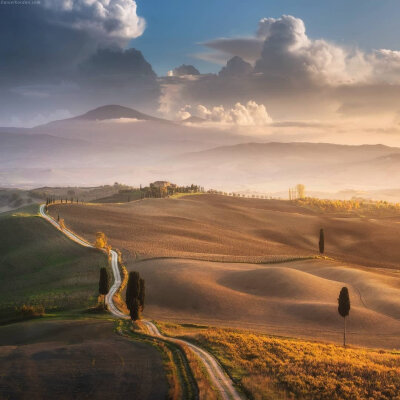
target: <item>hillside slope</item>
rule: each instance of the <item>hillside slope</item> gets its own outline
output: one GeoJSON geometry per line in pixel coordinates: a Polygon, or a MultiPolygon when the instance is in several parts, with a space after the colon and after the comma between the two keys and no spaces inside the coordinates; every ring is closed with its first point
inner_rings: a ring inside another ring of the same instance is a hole
{"type": "Polygon", "coordinates": [[[0,318],[7,319],[12,318],[15,313],[14,308],[23,304],[44,306],[47,311],[66,310],[84,308],[94,305],[97,301],[98,291],[99,267],[107,265],[106,257],[96,250],[84,248],[71,241],[41,218],[35,215],[37,206],[15,212],[5,213],[0,216],[0,234],[2,238],[0,242],[0,318]]]}
{"type": "Polygon", "coordinates": [[[400,217],[359,217],[355,215],[330,214],[314,211],[287,201],[237,198],[214,195],[200,195],[173,199],[151,199],[127,204],[89,205],[55,205],[50,208],[50,212],[56,216],[58,212],[73,230],[93,240],[97,231],[103,230],[110,239],[113,246],[125,252],[125,258],[171,257],[180,257],[228,261],[256,261],[309,256],[318,253],[319,228],[324,228],[326,239],[326,254],[341,260],[362,265],[399,268],[400,249],[397,243],[400,232],[400,217]]]}

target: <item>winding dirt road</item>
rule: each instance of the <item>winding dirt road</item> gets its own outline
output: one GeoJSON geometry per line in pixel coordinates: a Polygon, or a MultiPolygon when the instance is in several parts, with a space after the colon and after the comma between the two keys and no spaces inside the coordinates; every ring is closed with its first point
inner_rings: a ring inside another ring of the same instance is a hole
{"type": "Polygon", "coordinates": [[[233,399],[234,400],[241,400],[242,398],[233,385],[232,381],[225,373],[214,357],[199,347],[187,341],[164,336],[152,322],[148,321],[143,321],[151,335],[170,341],[179,345],[186,345],[201,359],[214,386],[218,391],[222,399],[227,400],[233,399]]]}
{"type": "MultiPolygon", "coordinates": [[[[215,358],[207,352],[199,347],[187,341],[164,336],[151,321],[143,321],[151,336],[155,336],[174,343],[188,346],[199,358],[202,362],[206,370],[213,385],[217,390],[223,400],[242,400],[243,398],[235,388],[232,381],[226,374],[215,358]]],[[[121,277],[118,265],[118,254],[113,250],[111,250],[111,265],[114,277],[114,282],[106,296],[106,303],[110,312],[117,318],[130,319],[116,307],[113,301],[113,296],[121,284],[121,277]]],[[[71,231],[65,228],[61,229],[58,223],[46,213],[44,204],[40,206],[40,215],[68,237],[72,240],[85,247],[94,248],[90,243],[76,235],[71,231]]]]}

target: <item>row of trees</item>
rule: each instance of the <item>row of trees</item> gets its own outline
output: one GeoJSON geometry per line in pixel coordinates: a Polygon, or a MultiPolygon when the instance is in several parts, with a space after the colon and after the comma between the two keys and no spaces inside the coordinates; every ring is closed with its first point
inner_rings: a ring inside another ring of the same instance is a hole
{"type": "Polygon", "coordinates": [[[65,198],[59,197],[58,199],[56,196],[46,197],[46,206],[51,205],[49,204],[54,204],[58,203],[61,204],[65,203],[66,204],[70,203],[71,204],[75,202],[77,204],[79,203],[79,199],[77,198],[73,199],[75,198],[72,197],[68,199],[67,197],[65,198]]]}
{"type": "Polygon", "coordinates": [[[180,186],[173,184],[166,184],[165,186],[159,185],[150,184],[150,186],[144,187],[140,186],[141,199],[146,198],[164,198],[173,195],[177,193],[204,193],[205,191],[204,187],[197,185],[192,184],[187,186],[180,186]]]}
{"type": "Polygon", "coordinates": [[[302,184],[298,184],[293,188],[289,188],[289,200],[301,199],[305,198],[305,186],[302,184]]]}

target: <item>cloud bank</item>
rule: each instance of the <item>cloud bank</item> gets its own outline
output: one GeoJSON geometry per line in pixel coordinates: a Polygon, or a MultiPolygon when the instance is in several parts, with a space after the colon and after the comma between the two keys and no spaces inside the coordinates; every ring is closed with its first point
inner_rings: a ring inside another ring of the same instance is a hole
{"type": "Polygon", "coordinates": [[[180,119],[184,120],[193,116],[208,121],[220,124],[247,126],[263,126],[272,123],[272,120],[267,111],[264,105],[260,105],[253,101],[248,101],[247,104],[236,103],[231,109],[225,109],[222,105],[209,108],[203,105],[198,105],[194,107],[187,105],[180,110],[177,115],[180,119]]]}
{"type": "Polygon", "coordinates": [[[368,52],[336,44],[324,39],[313,39],[308,36],[304,22],[299,18],[287,14],[279,18],[262,18],[253,36],[232,38],[219,38],[202,43],[214,52],[200,55],[203,59],[214,60],[218,63],[225,59],[225,65],[218,74],[209,74],[201,75],[194,80],[176,80],[164,83],[163,109],[174,113],[186,105],[202,104],[210,110],[221,105],[226,109],[232,109],[236,103],[246,104],[250,101],[264,105],[274,120],[291,121],[295,120],[332,121],[344,118],[364,118],[377,121],[384,115],[389,118],[397,118],[400,107],[400,50],[379,49],[368,52]]]}

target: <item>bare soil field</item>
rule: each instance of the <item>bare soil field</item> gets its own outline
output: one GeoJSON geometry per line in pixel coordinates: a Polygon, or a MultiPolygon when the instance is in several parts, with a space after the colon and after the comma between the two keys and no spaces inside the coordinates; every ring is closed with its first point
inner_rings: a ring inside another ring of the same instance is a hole
{"type": "Polygon", "coordinates": [[[54,216],[60,215],[74,231],[93,241],[97,231],[104,231],[109,238],[111,245],[121,250],[125,259],[157,257],[178,257],[208,260],[255,262],[309,256],[318,253],[318,237],[320,228],[324,228],[326,241],[326,255],[351,263],[375,267],[399,268],[400,252],[398,241],[400,234],[400,217],[373,218],[320,213],[291,203],[287,201],[235,198],[213,195],[201,195],[169,199],[148,199],[125,204],[57,205],[50,207],[50,213],[54,216]]]}
{"type": "Polygon", "coordinates": [[[161,259],[143,261],[130,266],[129,269],[139,271],[146,281],[148,295],[145,315],[155,319],[246,328],[280,335],[310,338],[341,343],[342,339],[343,320],[337,312],[337,297],[342,286],[349,287],[352,308],[347,322],[349,343],[373,347],[400,348],[400,275],[393,274],[388,269],[383,272],[370,269],[360,269],[346,266],[340,263],[326,260],[308,260],[270,265],[208,262],[195,260],[161,259]]]}
{"type": "Polygon", "coordinates": [[[400,348],[400,274],[398,263],[400,251],[397,241],[400,236],[399,217],[373,218],[319,213],[286,201],[233,198],[211,195],[202,195],[171,199],[153,199],[118,205],[57,205],[50,208],[52,215],[61,214],[69,227],[92,241],[97,231],[106,232],[112,246],[122,250],[128,270],[138,270],[146,280],[147,294],[146,316],[160,320],[181,321],[251,329],[275,334],[338,342],[342,340],[343,319],[337,313],[337,298],[341,287],[346,286],[350,289],[352,308],[348,323],[350,343],[363,346],[393,348],[400,348]],[[320,227],[325,229],[327,255],[336,259],[304,259],[317,253],[320,227]],[[282,262],[275,264],[261,264],[273,260],[282,262]]]}
{"type": "Polygon", "coordinates": [[[130,341],[119,336],[113,332],[113,323],[106,321],[43,321],[27,322],[0,327],[0,362],[2,369],[0,380],[0,399],[66,399],[79,398],[112,399],[130,398],[151,399],[165,399],[168,391],[167,383],[160,354],[157,350],[148,344],[130,341]]]}

